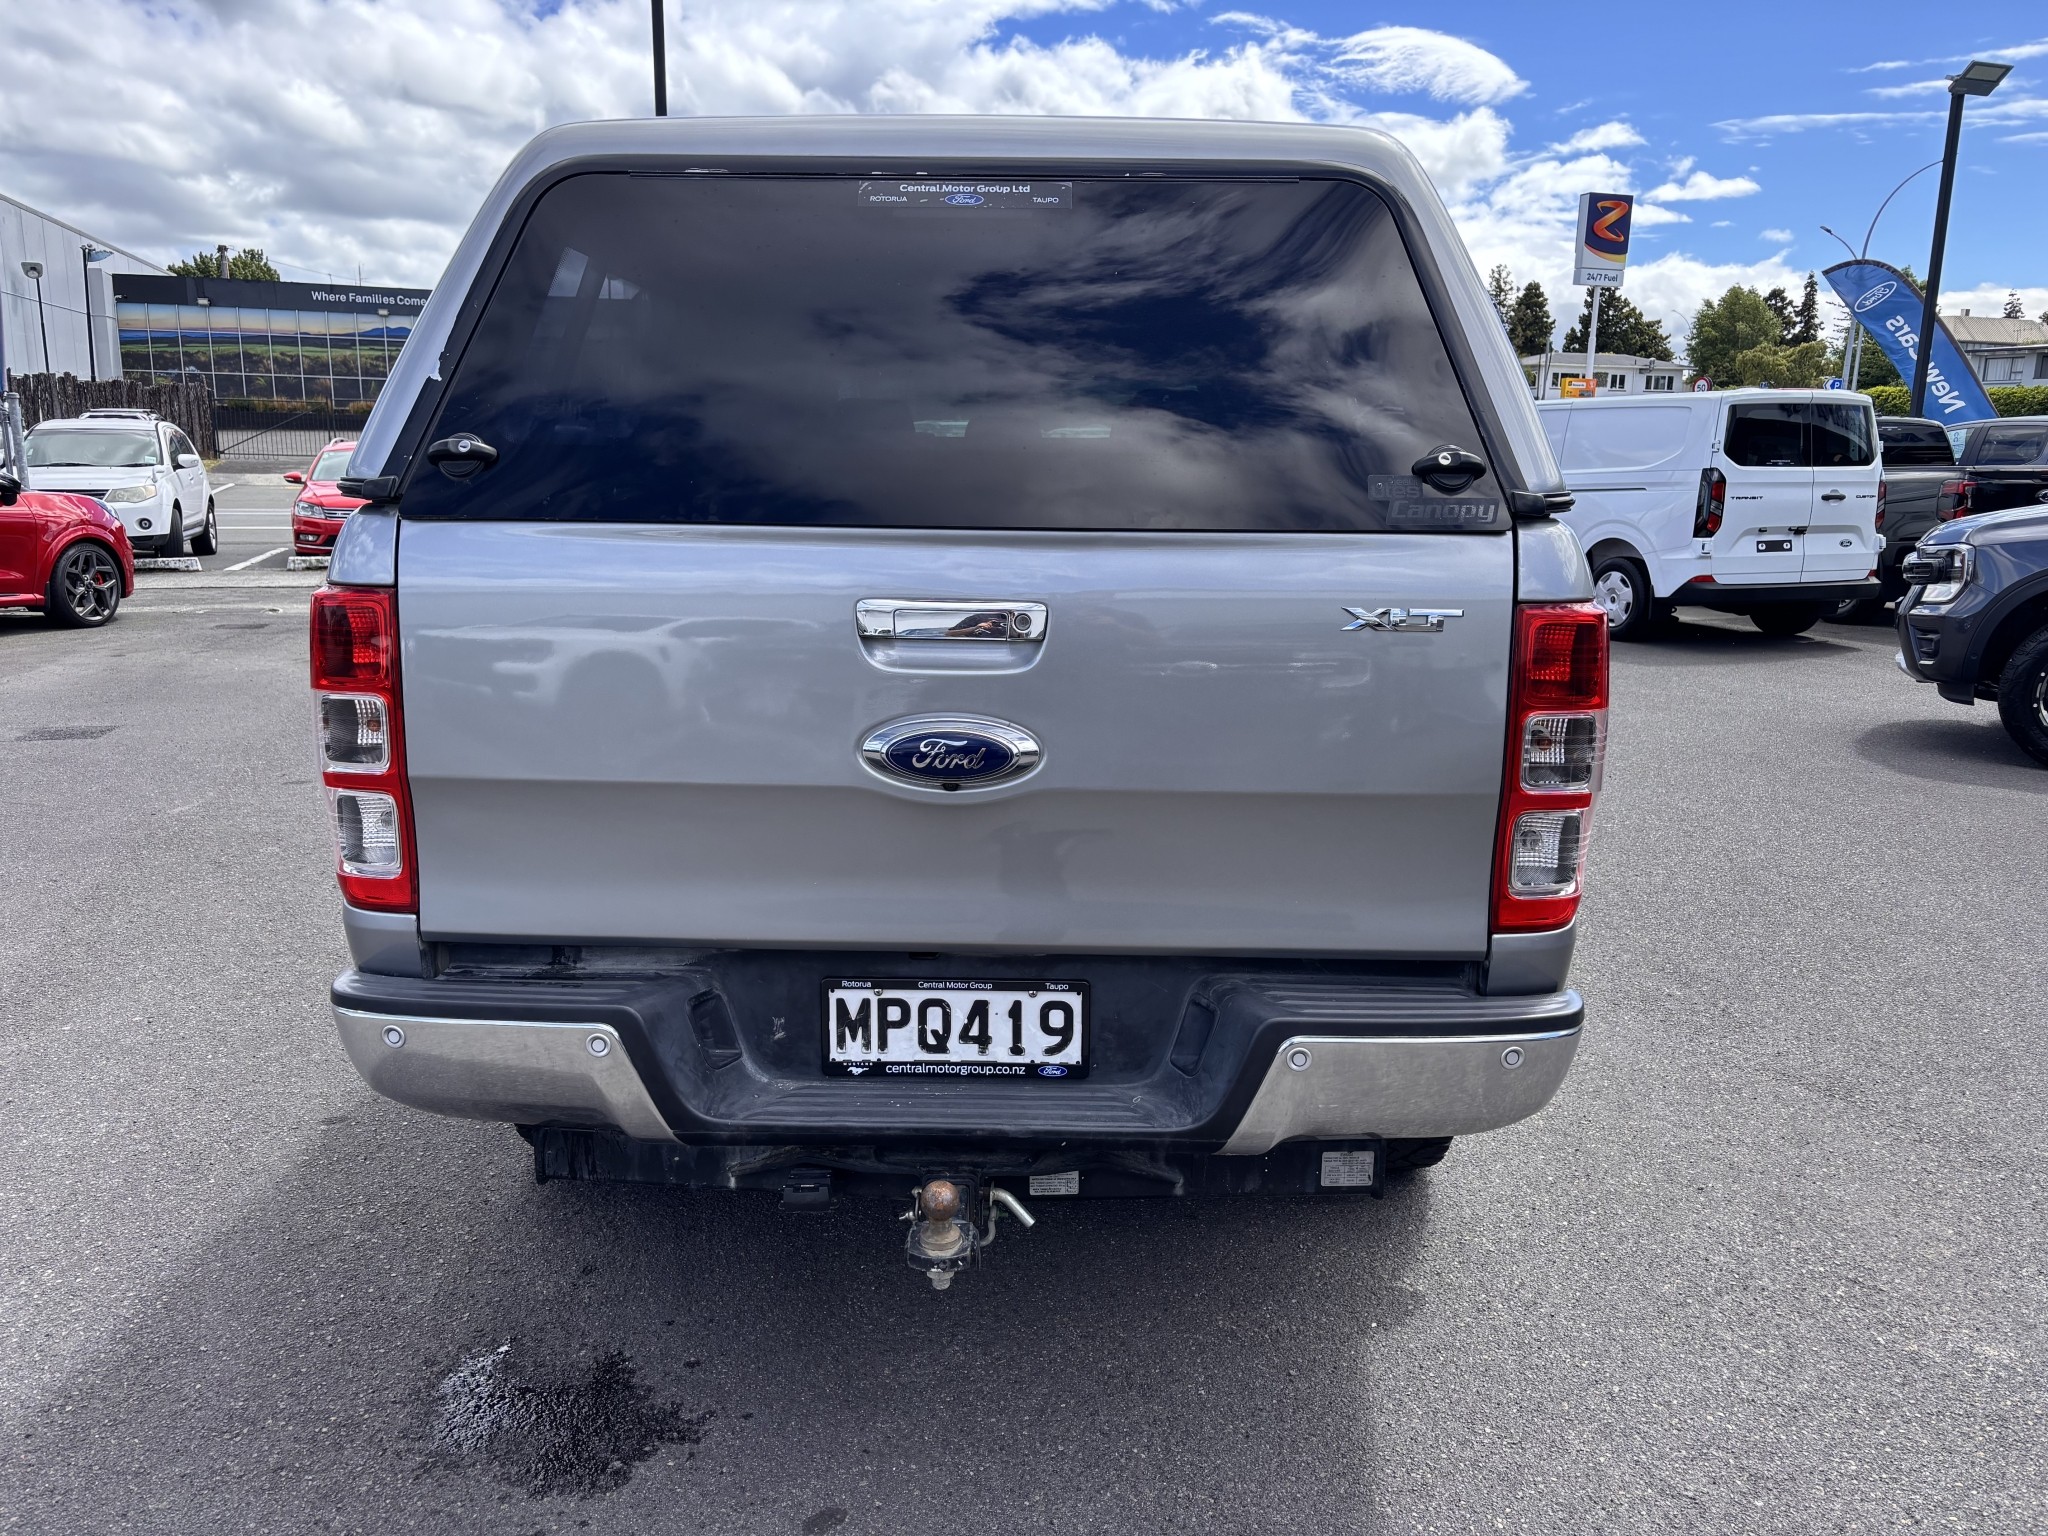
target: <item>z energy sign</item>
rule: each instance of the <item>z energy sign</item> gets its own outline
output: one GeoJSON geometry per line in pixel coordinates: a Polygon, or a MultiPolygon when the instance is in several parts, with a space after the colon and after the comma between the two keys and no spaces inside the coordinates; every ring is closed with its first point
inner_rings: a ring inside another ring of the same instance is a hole
{"type": "MultiPolygon", "coordinates": [[[[1839,263],[1822,274],[1905,380],[1912,379],[1919,352],[1923,297],[1910,280],[1894,268],[1880,262],[1861,260],[1839,263]]],[[[1938,319],[1931,342],[1925,407],[1930,417],[1956,423],[1992,418],[1998,414],[1956,343],[1938,319]]]]}
{"type": "Polygon", "coordinates": [[[1627,258],[1633,203],[1632,195],[1586,194],[1581,195],[1577,229],[1577,252],[1573,282],[1577,285],[1595,287],[1620,286],[1627,258]]]}

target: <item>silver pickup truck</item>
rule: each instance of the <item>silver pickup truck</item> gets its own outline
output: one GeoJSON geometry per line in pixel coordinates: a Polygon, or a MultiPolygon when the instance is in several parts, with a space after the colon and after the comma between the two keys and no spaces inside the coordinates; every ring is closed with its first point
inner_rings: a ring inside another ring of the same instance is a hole
{"type": "Polygon", "coordinates": [[[391,375],[343,487],[371,504],[349,520],[312,613],[313,687],[353,965],[331,988],[342,1045],[376,1091],[424,1110],[514,1123],[539,1176],[771,1191],[796,1209],[878,1192],[909,1201],[908,1260],[942,1289],[1033,1198],[1254,1192],[1359,1195],[1546,1105],[1570,1068],[1583,1014],[1566,980],[1607,716],[1607,633],[1524,380],[1460,239],[1417,162],[1387,136],[1351,128],[1150,121],[794,117],[598,123],[548,131],[523,150],[483,206],[391,375]]]}

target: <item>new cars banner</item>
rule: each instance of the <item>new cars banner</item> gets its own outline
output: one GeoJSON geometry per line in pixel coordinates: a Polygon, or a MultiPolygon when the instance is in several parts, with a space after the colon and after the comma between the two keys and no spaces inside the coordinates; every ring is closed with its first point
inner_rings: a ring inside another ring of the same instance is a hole
{"type": "MultiPolygon", "coordinates": [[[[1859,259],[1827,268],[1823,274],[1853,315],[1876,342],[1910,386],[1917,362],[1924,297],[1908,277],[1885,263],[1859,259]]],[[[1925,408],[1929,418],[1956,423],[1993,418],[1998,414],[1954,340],[1937,318],[1931,347],[1925,408]]]]}
{"type": "Polygon", "coordinates": [[[1620,286],[1628,254],[1633,204],[1632,195],[1587,193],[1581,195],[1577,229],[1577,247],[1573,283],[1582,286],[1620,286]]]}

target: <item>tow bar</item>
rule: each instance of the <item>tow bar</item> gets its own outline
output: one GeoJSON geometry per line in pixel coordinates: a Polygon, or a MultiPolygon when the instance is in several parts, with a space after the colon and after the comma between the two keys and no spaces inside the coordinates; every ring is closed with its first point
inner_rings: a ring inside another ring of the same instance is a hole
{"type": "Polygon", "coordinates": [[[1026,1231],[1035,1225],[1035,1219],[1016,1197],[1003,1188],[991,1186],[978,1192],[986,1213],[986,1227],[977,1227],[971,1213],[977,1191],[974,1185],[946,1178],[933,1178],[915,1189],[912,1208],[900,1218],[911,1223],[905,1246],[908,1265],[926,1275],[935,1291],[948,1290],[956,1274],[974,1262],[976,1255],[996,1242],[996,1218],[1001,1211],[1008,1211],[1026,1231]]]}

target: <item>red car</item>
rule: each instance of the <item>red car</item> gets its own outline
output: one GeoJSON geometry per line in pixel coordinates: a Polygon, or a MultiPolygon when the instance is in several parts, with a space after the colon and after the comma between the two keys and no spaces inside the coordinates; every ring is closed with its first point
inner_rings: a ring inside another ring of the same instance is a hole
{"type": "Polygon", "coordinates": [[[302,487],[292,511],[293,551],[300,555],[328,555],[347,515],[365,504],[362,500],[341,495],[337,484],[357,443],[354,439],[336,439],[323,447],[307,471],[284,474],[285,481],[302,487]]]}
{"type": "Polygon", "coordinates": [[[134,591],[134,558],[129,538],[120,521],[98,500],[79,494],[6,489],[15,483],[11,477],[0,478],[0,608],[40,608],[51,623],[75,627],[98,627],[113,618],[122,599],[134,591]]]}

